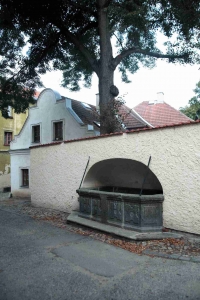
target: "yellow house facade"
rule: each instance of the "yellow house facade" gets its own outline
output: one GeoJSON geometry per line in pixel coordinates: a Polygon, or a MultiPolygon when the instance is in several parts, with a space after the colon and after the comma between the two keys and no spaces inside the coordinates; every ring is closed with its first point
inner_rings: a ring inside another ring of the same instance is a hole
{"type": "Polygon", "coordinates": [[[17,135],[20,131],[28,115],[28,109],[25,113],[17,114],[13,111],[15,110],[10,107],[9,108],[9,118],[7,119],[4,118],[0,112],[0,188],[8,184],[10,185],[8,177],[5,184],[5,177],[3,181],[3,176],[1,175],[8,175],[10,172],[10,156],[9,152],[10,148],[10,143],[11,141],[14,137],[14,135],[17,135]]]}

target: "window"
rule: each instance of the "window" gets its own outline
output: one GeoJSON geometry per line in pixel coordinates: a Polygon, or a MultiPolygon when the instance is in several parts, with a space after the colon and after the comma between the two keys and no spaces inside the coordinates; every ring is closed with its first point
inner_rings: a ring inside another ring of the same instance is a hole
{"type": "Polygon", "coordinates": [[[32,126],[32,143],[40,143],[40,125],[35,125],[37,126],[32,126]]]}
{"type": "Polygon", "coordinates": [[[23,169],[21,170],[22,172],[22,187],[29,187],[29,169],[23,169]]]}
{"type": "Polygon", "coordinates": [[[9,146],[11,141],[12,141],[12,132],[4,132],[4,144],[5,146],[9,146]]]}
{"type": "Polygon", "coordinates": [[[56,140],[63,140],[63,123],[62,121],[60,122],[55,122],[53,123],[54,129],[53,128],[54,132],[54,136],[53,139],[56,140]]]}
{"type": "Polygon", "coordinates": [[[84,108],[89,109],[91,110],[91,106],[88,104],[83,102],[81,103],[84,108]]]}

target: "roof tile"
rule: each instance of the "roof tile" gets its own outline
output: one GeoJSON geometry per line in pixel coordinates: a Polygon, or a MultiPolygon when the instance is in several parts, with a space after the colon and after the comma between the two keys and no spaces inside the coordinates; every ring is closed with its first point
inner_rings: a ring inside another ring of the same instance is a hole
{"type": "MultiPolygon", "coordinates": [[[[100,117],[97,111],[95,106],[88,104],[91,108],[86,108],[82,103],[82,102],[76,100],[72,100],[72,108],[79,117],[83,122],[85,124],[93,124],[94,121],[99,122],[100,122],[100,117]]],[[[125,126],[127,129],[142,128],[147,126],[147,124],[132,110],[125,105],[122,105],[119,109],[119,115],[121,115],[125,126]]]]}
{"type": "Polygon", "coordinates": [[[182,122],[188,122],[192,121],[192,120],[165,102],[161,103],[151,104],[150,105],[148,101],[144,101],[138,105],[134,108],[137,113],[141,115],[144,119],[155,127],[160,125],[160,126],[176,124],[182,122]]]}

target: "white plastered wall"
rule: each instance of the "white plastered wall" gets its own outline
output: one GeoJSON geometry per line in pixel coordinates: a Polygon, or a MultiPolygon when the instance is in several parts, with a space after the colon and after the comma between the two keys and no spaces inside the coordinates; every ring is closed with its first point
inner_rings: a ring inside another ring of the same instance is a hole
{"type": "Polygon", "coordinates": [[[95,135],[94,131],[88,131],[86,126],[81,126],[76,120],[70,113],[67,108],[69,104],[67,99],[58,99],[60,95],[49,89],[45,89],[40,95],[37,102],[37,106],[30,107],[28,117],[22,129],[18,135],[14,139],[10,144],[11,164],[11,191],[14,196],[30,196],[30,189],[26,189],[20,188],[21,172],[21,168],[29,168],[30,166],[29,147],[35,145],[35,143],[32,143],[32,126],[36,125],[40,125],[40,144],[53,143],[53,121],[63,121],[63,134],[64,140],[66,140],[84,137],[95,135]]]}
{"type": "Polygon", "coordinates": [[[30,197],[30,188],[24,187],[22,187],[22,173],[21,175],[22,169],[30,169],[30,150],[28,149],[25,150],[23,150],[15,151],[11,152],[11,164],[12,168],[11,177],[11,192],[13,196],[18,197],[30,197]]]}
{"type": "Polygon", "coordinates": [[[70,212],[74,209],[78,209],[78,204],[76,190],[79,187],[89,155],[90,161],[87,171],[96,163],[102,160],[113,158],[125,158],[135,160],[147,165],[150,154],[152,158],[150,166],[151,171],[157,176],[163,188],[164,197],[163,212],[164,226],[173,229],[200,234],[200,137],[199,133],[200,127],[200,123],[196,124],[172,127],[161,129],[155,129],[114,136],[60,144],[62,145],[47,146],[31,149],[31,191],[32,203],[37,206],[42,206],[66,211],[70,212]]]}
{"type": "Polygon", "coordinates": [[[37,106],[31,107],[29,109],[29,114],[27,119],[20,133],[16,136],[10,145],[10,150],[20,149],[24,149],[28,148],[33,145],[32,140],[32,125],[40,125],[40,137],[41,139],[40,144],[52,143],[53,139],[53,121],[63,121],[64,125],[64,140],[74,139],[90,135],[94,132],[87,132],[87,126],[81,126],[70,113],[67,108],[67,104],[65,99],[61,100],[56,100],[56,95],[54,91],[50,89],[45,89],[40,95],[38,99],[37,106]]]}

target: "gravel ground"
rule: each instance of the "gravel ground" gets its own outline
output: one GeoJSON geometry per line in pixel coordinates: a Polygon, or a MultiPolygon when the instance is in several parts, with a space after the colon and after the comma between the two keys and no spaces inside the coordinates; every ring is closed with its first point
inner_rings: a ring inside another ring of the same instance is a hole
{"type": "Polygon", "coordinates": [[[200,236],[191,234],[183,234],[183,238],[180,239],[168,238],[160,240],[142,241],[132,241],[107,234],[83,226],[72,224],[67,224],[68,213],[58,211],[50,209],[34,207],[31,204],[30,200],[26,199],[13,199],[8,200],[0,201],[0,208],[5,209],[14,210],[20,213],[28,215],[34,219],[43,221],[51,223],[53,225],[68,231],[75,232],[82,235],[89,236],[100,241],[120,247],[131,252],[136,253],[140,255],[144,254],[152,256],[160,256],[168,258],[187,260],[192,260],[200,263],[200,236]]]}

